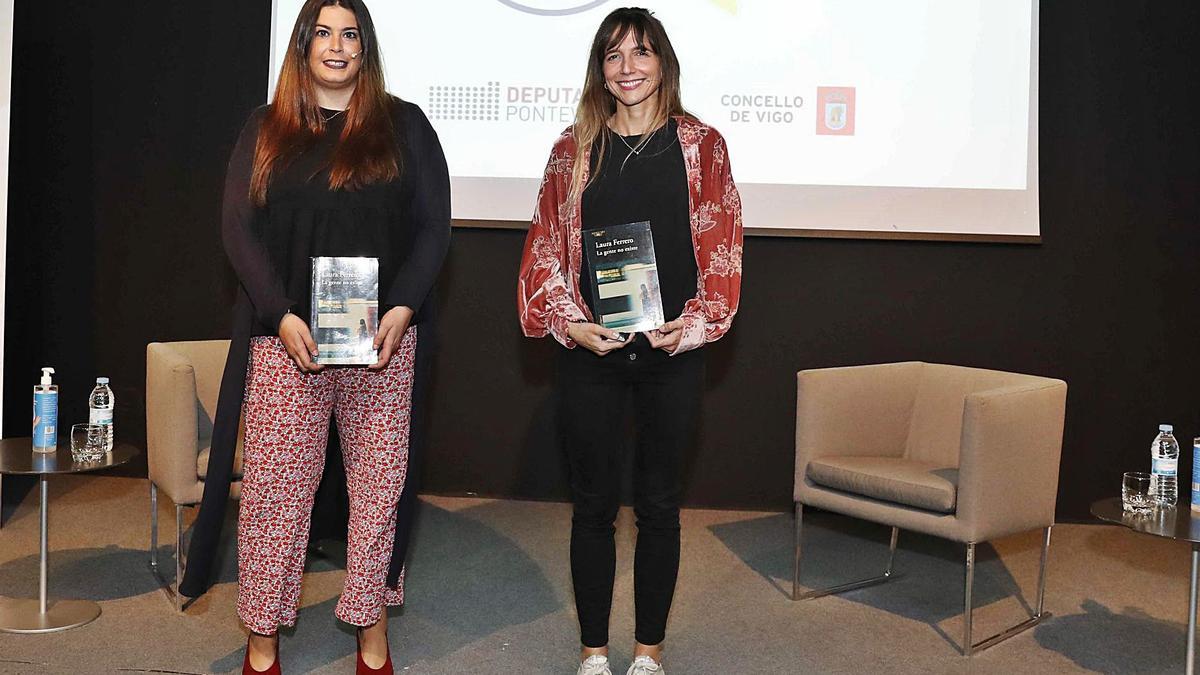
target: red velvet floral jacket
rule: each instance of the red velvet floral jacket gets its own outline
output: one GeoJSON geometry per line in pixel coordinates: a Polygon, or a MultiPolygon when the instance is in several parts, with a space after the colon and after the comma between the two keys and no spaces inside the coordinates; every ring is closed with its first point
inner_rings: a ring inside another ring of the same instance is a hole
{"type": "MultiPolygon", "coordinates": [[[[681,317],[685,327],[675,353],[685,352],[721,338],[728,331],[738,307],[742,272],[743,229],[740,197],[732,177],[725,141],[715,129],[687,116],[676,118],[687,176],[691,232],[697,267],[697,295],[686,302],[681,317]]],[[[518,279],[518,306],[521,328],[527,337],[542,337],[549,334],[566,347],[575,348],[566,328],[569,323],[594,321],[577,285],[581,264],[581,215],[578,203],[568,203],[576,145],[569,127],[555,142],[542,181],[536,210],[527,236],[518,279]]]]}

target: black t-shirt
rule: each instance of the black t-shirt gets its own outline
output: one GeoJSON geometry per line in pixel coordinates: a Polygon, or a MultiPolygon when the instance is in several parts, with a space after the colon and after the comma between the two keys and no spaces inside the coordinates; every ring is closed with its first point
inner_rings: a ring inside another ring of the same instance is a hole
{"type": "MultiPolygon", "coordinates": [[[[599,173],[595,172],[599,157],[599,138],[593,146],[590,163],[592,179],[582,197],[582,230],[587,230],[649,220],[652,233],[665,320],[673,320],[680,315],[687,300],[695,297],[697,271],[689,217],[689,198],[685,166],[675,120],[670,120],[667,125],[654,132],[644,148],[634,155],[630,149],[640,142],[641,136],[622,137],[608,129],[607,147],[599,173]]],[[[596,304],[586,254],[581,262],[579,283],[583,297],[595,317],[596,304]]]]}

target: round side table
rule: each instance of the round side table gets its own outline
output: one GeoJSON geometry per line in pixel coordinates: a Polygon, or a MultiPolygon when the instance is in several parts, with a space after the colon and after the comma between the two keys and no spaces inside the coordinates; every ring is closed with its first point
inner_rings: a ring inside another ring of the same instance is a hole
{"type": "Polygon", "coordinates": [[[1123,526],[1139,533],[1189,542],[1191,549],[1191,563],[1187,641],[1185,672],[1190,675],[1194,672],[1196,650],[1197,604],[1200,575],[1200,512],[1191,511],[1189,502],[1185,497],[1175,508],[1157,509],[1148,514],[1125,513],[1120,496],[1094,502],[1091,506],[1091,513],[1101,520],[1123,526]]]}
{"type": "Polygon", "coordinates": [[[84,473],[106,469],[125,463],[137,454],[138,450],[129,444],[117,444],[102,458],[89,462],[75,462],[67,444],[60,443],[56,452],[36,453],[32,451],[32,438],[26,437],[0,440],[0,475],[38,475],[40,492],[40,565],[39,596],[37,600],[0,597],[0,631],[18,633],[45,633],[65,630],[89,623],[100,615],[101,609],[97,603],[87,600],[59,600],[48,603],[48,479],[51,475],[84,473]]]}

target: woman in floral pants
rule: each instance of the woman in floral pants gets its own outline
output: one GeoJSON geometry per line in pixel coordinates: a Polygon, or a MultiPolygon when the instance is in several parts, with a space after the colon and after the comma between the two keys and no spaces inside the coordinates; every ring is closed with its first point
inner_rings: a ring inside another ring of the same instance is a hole
{"type": "Polygon", "coordinates": [[[434,130],[419,107],[386,94],[374,25],[362,0],[307,0],[298,15],[272,103],[251,113],[235,146],[226,175],[222,229],[225,248],[241,286],[216,420],[210,471],[182,592],[199,595],[211,580],[213,551],[227,495],[239,413],[245,417],[244,468],[239,519],[239,577],[238,614],[250,632],[243,673],[279,673],[278,629],[295,623],[315,492],[323,474],[330,418],[335,416],[344,458],[349,506],[347,574],[336,617],[358,628],[359,673],[391,673],[385,607],[403,600],[403,558],[416,501],[409,474],[415,401],[422,399],[429,360],[433,302],[428,302],[449,243],[449,180],[444,155],[434,130]],[[372,365],[324,366],[318,363],[317,342],[328,342],[309,328],[313,257],[376,258],[378,265],[378,307],[363,327],[378,328],[372,344],[379,357],[372,365]]]}

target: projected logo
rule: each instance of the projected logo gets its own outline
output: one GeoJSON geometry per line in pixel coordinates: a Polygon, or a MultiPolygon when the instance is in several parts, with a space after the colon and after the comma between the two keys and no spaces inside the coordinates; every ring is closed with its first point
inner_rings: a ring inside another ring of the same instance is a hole
{"type": "Polygon", "coordinates": [[[523,0],[519,2],[515,0],[498,0],[501,4],[526,13],[545,16],[560,16],[581,13],[606,4],[609,0],[523,0]]]}
{"type": "Polygon", "coordinates": [[[855,87],[818,87],[817,96],[817,124],[816,133],[820,135],[854,135],[855,121],[855,87]]]}
{"type": "Polygon", "coordinates": [[[477,122],[515,122],[569,124],[573,122],[575,110],[580,100],[581,89],[573,87],[521,85],[502,85],[498,80],[479,85],[442,84],[429,86],[426,110],[431,119],[472,123],[477,122]]]}
{"type": "Polygon", "coordinates": [[[748,94],[728,93],[720,95],[720,103],[729,113],[729,120],[736,123],[767,124],[791,124],[797,121],[800,110],[805,105],[804,96],[781,92],[773,94],[748,94]]]}
{"type": "MultiPolygon", "coordinates": [[[[585,12],[605,4],[610,0],[519,0],[496,0],[502,4],[513,9],[530,14],[545,16],[561,16],[585,12]]],[[[737,13],[738,0],[710,0],[711,3],[731,13],[737,13]]]]}
{"type": "Polygon", "coordinates": [[[499,121],[501,112],[500,93],[500,82],[491,81],[483,85],[438,85],[430,86],[428,92],[429,100],[428,111],[431,118],[441,120],[470,121],[499,121]]]}

